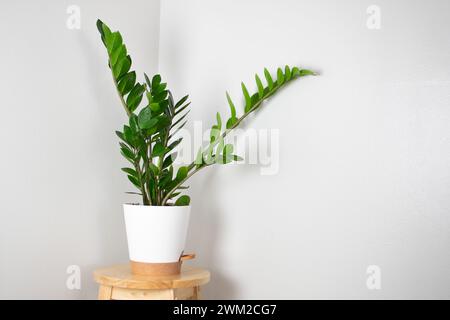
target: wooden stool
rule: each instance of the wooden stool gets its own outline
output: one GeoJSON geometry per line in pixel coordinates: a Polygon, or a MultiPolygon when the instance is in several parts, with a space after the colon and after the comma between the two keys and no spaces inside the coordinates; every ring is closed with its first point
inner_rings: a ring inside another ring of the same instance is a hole
{"type": "Polygon", "coordinates": [[[103,300],[196,300],[200,299],[199,294],[200,286],[209,282],[210,278],[210,274],[208,270],[197,268],[183,266],[180,274],[171,276],[149,276],[135,275],[131,273],[130,264],[125,264],[97,270],[94,273],[94,279],[99,285],[98,299],[103,300]]]}

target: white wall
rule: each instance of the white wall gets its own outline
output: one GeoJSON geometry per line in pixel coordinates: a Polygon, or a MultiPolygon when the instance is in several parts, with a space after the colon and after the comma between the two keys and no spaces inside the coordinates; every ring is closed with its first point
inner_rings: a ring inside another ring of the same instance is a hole
{"type": "Polygon", "coordinates": [[[157,53],[159,29],[159,1],[89,1],[85,0],[67,1],[16,1],[2,1],[0,8],[1,69],[0,86],[2,94],[1,117],[2,155],[0,159],[0,188],[1,192],[0,213],[0,298],[96,298],[96,288],[92,280],[92,272],[96,267],[128,260],[121,204],[129,198],[123,193],[131,187],[119,170],[124,163],[118,151],[118,143],[113,131],[121,127],[126,118],[116,95],[107,64],[107,57],[95,26],[96,18],[101,18],[114,29],[121,29],[137,70],[156,73],[158,60],[157,53]],[[69,291],[66,286],[66,268],[70,265],[80,265],[82,278],[81,290],[69,291]],[[81,10],[81,30],[70,30],[66,27],[67,7],[76,4],[81,10]]]}
{"type": "Polygon", "coordinates": [[[112,85],[104,51],[94,24],[97,16],[122,32],[137,70],[153,73],[159,67],[177,97],[190,92],[192,101],[191,120],[200,120],[209,127],[217,110],[228,114],[223,92],[228,89],[237,101],[241,79],[251,84],[253,74],[266,66],[273,68],[286,63],[310,67],[323,73],[320,77],[300,80],[279,94],[249,123],[247,127],[280,129],[280,169],[277,175],[261,177],[258,165],[209,168],[192,179],[193,210],[188,248],[199,253],[196,263],[212,270],[212,281],[205,289],[205,298],[450,298],[449,216],[450,194],[449,101],[449,1],[249,1],[163,0],[160,19],[158,1],[3,1],[0,7],[2,118],[0,129],[2,134],[0,225],[0,298],[95,298],[96,286],[91,279],[93,268],[128,260],[121,204],[131,199],[123,193],[131,187],[119,169],[123,165],[114,131],[123,124],[124,115],[112,85]],[[382,272],[382,290],[370,291],[365,287],[367,265],[380,265],[382,272]],[[66,269],[70,264],[82,267],[82,290],[68,291],[66,269]],[[367,7],[375,2],[382,10],[381,30],[366,29],[367,7]],[[66,29],[67,7],[74,4],[81,8],[81,30],[66,29]],[[158,49],[159,24],[162,30],[158,49]]]}
{"type": "Polygon", "coordinates": [[[450,119],[450,45],[448,41],[450,3],[446,0],[426,1],[294,0],[272,1],[250,0],[244,1],[166,0],[161,3],[160,70],[177,96],[190,92],[192,103],[191,120],[200,120],[210,127],[216,110],[228,114],[224,92],[228,89],[235,98],[240,96],[240,80],[251,83],[255,72],[260,72],[264,66],[275,68],[288,63],[312,68],[321,72],[321,77],[300,80],[275,97],[247,126],[258,128],[278,128],[280,132],[280,169],[277,175],[261,176],[257,166],[239,166],[210,168],[192,179],[193,210],[188,247],[198,253],[197,263],[210,267],[213,281],[204,289],[207,298],[450,298],[450,216],[450,156],[448,123],[450,119]],[[381,269],[382,289],[371,291],[366,288],[366,267],[377,264],[381,269]],[[373,3],[381,8],[381,30],[368,30],[366,9],[373,3]]]}

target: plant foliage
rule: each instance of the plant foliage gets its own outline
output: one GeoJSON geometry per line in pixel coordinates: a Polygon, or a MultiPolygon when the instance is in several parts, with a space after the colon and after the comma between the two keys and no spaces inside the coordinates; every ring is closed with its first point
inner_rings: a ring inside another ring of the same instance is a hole
{"type": "Polygon", "coordinates": [[[122,130],[116,132],[119,139],[121,153],[130,166],[122,168],[131,183],[139,190],[138,194],[142,196],[144,205],[178,205],[182,206],[189,205],[190,199],[188,195],[182,194],[187,180],[198,171],[213,164],[225,164],[242,159],[233,152],[233,145],[224,142],[226,135],[235,128],[250,114],[260,108],[263,102],[292,80],[315,73],[309,70],[286,66],[284,70],[278,67],[275,80],[268,70],[264,68],[264,78],[268,84],[264,85],[260,77],[255,75],[257,92],[251,95],[243,82],[241,86],[245,103],[242,115],[238,115],[235,105],[227,92],[226,97],[230,110],[230,115],[226,121],[222,121],[222,116],[217,112],[216,122],[212,127],[208,145],[199,149],[196,158],[191,164],[174,169],[173,163],[177,154],[176,150],[182,139],[175,139],[175,133],[185,125],[190,103],[187,95],[176,101],[158,73],[151,78],[144,74],[145,82],[138,82],[136,73],[132,68],[132,61],[119,31],[112,32],[106,24],[98,19],[97,26],[108,54],[108,65],[111,71],[114,84],[128,119],[122,130]]]}

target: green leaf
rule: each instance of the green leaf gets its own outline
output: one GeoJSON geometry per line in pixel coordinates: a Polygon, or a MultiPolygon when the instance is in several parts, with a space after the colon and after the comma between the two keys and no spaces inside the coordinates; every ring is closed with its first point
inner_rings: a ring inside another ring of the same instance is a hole
{"type": "Polygon", "coordinates": [[[247,89],[244,83],[242,81],[241,85],[243,93],[245,100],[245,112],[248,112],[251,108],[252,107],[251,103],[251,99],[247,89]]]}
{"type": "Polygon", "coordinates": [[[217,129],[216,125],[212,126],[210,133],[210,141],[211,143],[215,141],[220,135],[221,131],[217,129]]]}
{"type": "Polygon", "coordinates": [[[113,66],[112,71],[113,69],[113,74],[116,80],[119,80],[121,76],[122,76],[128,72],[131,66],[131,59],[129,55],[120,60],[113,66]]]}
{"type": "Polygon", "coordinates": [[[291,71],[289,66],[287,64],[285,67],[285,77],[286,81],[289,81],[291,78],[291,71]]]}
{"type": "Polygon", "coordinates": [[[223,148],[222,161],[223,161],[222,163],[226,164],[231,162],[233,161],[233,157],[232,153],[234,149],[233,145],[229,144],[228,144],[223,148]]]}
{"type": "Polygon", "coordinates": [[[105,37],[106,45],[108,52],[109,56],[110,55],[117,49],[122,45],[122,38],[121,34],[117,31],[115,32],[109,33],[105,33],[105,37]]]}
{"type": "Polygon", "coordinates": [[[144,73],[144,77],[147,85],[149,89],[150,87],[151,89],[151,84],[150,80],[147,75],[148,74],[144,73]]]}
{"type": "Polygon", "coordinates": [[[106,27],[107,28],[105,24],[99,19],[97,19],[96,25],[98,30],[102,37],[103,39],[104,35],[104,29],[102,28],[106,27]]]}
{"type": "Polygon", "coordinates": [[[165,188],[173,184],[172,178],[173,174],[173,168],[171,165],[168,169],[164,170],[161,174],[161,178],[159,182],[159,186],[163,189],[167,189],[165,188]]]}
{"type": "Polygon", "coordinates": [[[130,127],[125,125],[123,130],[124,134],[125,141],[130,145],[132,146],[136,146],[136,138],[133,132],[130,127]]]}
{"type": "Polygon", "coordinates": [[[169,199],[172,199],[176,197],[182,193],[180,192],[173,192],[169,197],[169,199]]]}
{"type": "Polygon", "coordinates": [[[293,67],[292,70],[292,77],[295,77],[300,76],[300,69],[297,67],[293,67]]]}
{"type": "Polygon", "coordinates": [[[133,87],[127,98],[126,103],[131,112],[133,111],[137,108],[141,101],[145,90],[145,86],[138,83],[133,87]]]}
{"type": "Polygon", "coordinates": [[[188,167],[184,166],[183,166],[179,168],[177,172],[176,179],[177,183],[181,182],[181,181],[187,177],[188,171],[188,167]]]}
{"type": "Polygon", "coordinates": [[[174,108],[176,109],[182,105],[183,105],[183,104],[189,97],[189,95],[186,95],[180,99],[175,105],[174,108]]]}
{"type": "Polygon", "coordinates": [[[128,73],[123,77],[122,78],[118,85],[118,89],[122,96],[126,95],[128,93],[132,90],[135,85],[136,79],[136,75],[135,71],[128,73]]]}
{"type": "Polygon", "coordinates": [[[149,106],[150,108],[153,112],[157,112],[160,111],[160,104],[155,102],[151,102],[149,106]]]}
{"type": "Polygon", "coordinates": [[[119,131],[115,131],[116,134],[119,138],[120,139],[125,142],[127,142],[125,139],[124,135],[123,133],[119,131]]]}
{"type": "Polygon", "coordinates": [[[128,178],[131,183],[136,187],[139,189],[141,188],[140,182],[139,181],[136,177],[129,175],[128,174],[128,178]]]}
{"type": "Polygon", "coordinates": [[[157,90],[158,87],[161,82],[161,76],[158,74],[154,75],[154,76],[152,80],[152,82],[151,85],[152,83],[151,90],[153,91],[157,90]]]}
{"type": "Polygon", "coordinates": [[[156,102],[160,102],[166,99],[168,95],[168,91],[166,90],[164,90],[160,92],[153,96],[153,101],[156,102]]]}
{"type": "Polygon", "coordinates": [[[181,196],[176,200],[175,205],[178,206],[188,206],[190,203],[190,197],[186,195],[183,195],[181,196]]]}
{"type": "Polygon", "coordinates": [[[228,93],[227,91],[226,94],[226,95],[228,103],[230,107],[232,119],[233,118],[237,117],[236,116],[236,109],[234,104],[231,98],[228,93]]]}
{"type": "Polygon", "coordinates": [[[110,56],[110,63],[113,67],[114,66],[116,65],[118,61],[120,61],[126,57],[127,55],[127,53],[126,46],[123,44],[113,52],[110,56]]]}
{"type": "Polygon", "coordinates": [[[133,155],[133,151],[131,150],[129,146],[122,142],[119,143],[119,144],[121,148],[126,149],[127,149],[128,153],[132,155],[133,155]]]}
{"type": "Polygon", "coordinates": [[[149,168],[150,170],[153,174],[155,176],[159,175],[159,170],[158,165],[157,167],[154,163],[150,162],[149,164],[149,168]]]}
{"type": "Polygon", "coordinates": [[[172,150],[180,144],[183,138],[180,138],[176,140],[170,144],[169,143],[168,149],[171,150],[172,150]]]}
{"type": "Polygon", "coordinates": [[[258,94],[259,98],[262,98],[264,94],[264,88],[262,83],[261,80],[257,74],[256,73],[255,78],[258,90],[258,94]]]}
{"type": "Polygon", "coordinates": [[[152,151],[152,156],[155,157],[159,157],[163,156],[166,152],[167,151],[162,144],[158,142],[158,143],[155,144],[152,151]]]}
{"type": "Polygon", "coordinates": [[[184,105],[184,106],[178,109],[177,110],[174,114],[174,116],[177,116],[179,114],[188,107],[191,103],[189,101],[188,103],[184,105]]]}
{"type": "Polygon", "coordinates": [[[134,164],[135,158],[134,154],[132,152],[131,153],[129,149],[125,148],[121,148],[121,154],[129,161],[134,164]]]}
{"type": "Polygon", "coordinates": [[[233,155],[233,160],[236,161],[242,161],[243,159],[243,158],[237,155],[233,155]]]}
{"type": "Polygon", "coordinates": [[[163,129],[167,129],[167,128],[170,124],[171,123],[171,119],[166,115],[164,114],[162,114],[156,117],[158,121],[158,122],[156,127],[158,131],[162,130],[163,129]]]}
{"type": "Polygon", "coordinates": [[[221,117],[219,112],[216,113],[217,125],[217,129],[220,130],[221,130],[222,126],[222,122],[221,117]]]}
{"type": "Polygon", "coordinates": [[[194,164],[198,167],[202,166],[204,163],[203,159],[203,155],[202,148],[200,147],[197,153],[196,158],[194,162],[194,164]]]}
{"type": "Polygon", "coordinates": [[[299,74],[300,76],[315,75],[316,75],[316,73],[310,70],[305,69],[301,69],[299,74]]]}
{"type": "Polygon", "coordinates": [[[281,68],[278,68],[277,71],[277,86],[280,86],[284,81],[284,77],[283,72],[281,68]]]}
{"type": "Polygon", "coordinates": [[[147,106],[140,111],[138,117],[138,123],[140,128],[143,129],[149,129],[155,126],[158,122],[157,118],[152,118],[152,110],[147,106]]]}
{"type": "Polygon", "coordinates": [[[179,118],[176,122],[171,125],[171,128],[173,128],[178,124],[189,114],[190,110],[188,110],[184,115],[179,118]]]}
{"type": "Polygon", "coordinates": [[[138,178],[138,174],[134,169],[125,167],[126,168],[121,168],[121,170],[130,175],[136,178],[137,180],[138,178]]]}
{"type": "Polygon", "coordinates": [[[129,125],[131,130],[133,134],[133,135],[137,135],[139,132],[138,117],[134,114],[132,114],[129,119],[129,125]]]}
{"type": "Polygon", "coordinates": [[[175,160],[177,156],[177,152],[175,152],[171,154],[166,157],[163,162],[163,169],[168,167],[168,166],[172,165],[173,161],[175,160]]]}
{"type": "Polygon", "coordinates": [[[234,147],[232,144],[227,144],[223,149],[223,153],[225,156],[230,155],[233,153],[234,147]]]}
{"type": "Polygon", "coordinates": [[[268,84],[269,90],[272,90],[274,83],[269,71],[265,68],[264,70],[264,74],[268,84]]]}
{"type": "Polygon", "coordinates": [[[233,126],[238,120],[235,116],[234,118],[232,117],[230,118],[229,118],[226,124],[226,128],[229,129],[233,127],[233,126]]]}
{"type": "Polygon", "coordinates": [[[160,93],[166,89],[167,85],[166,83],[160,83],[157,88],[156,87],[153,91],[152,89],[152,94],[155,95],[159,94],[160,93]]]}

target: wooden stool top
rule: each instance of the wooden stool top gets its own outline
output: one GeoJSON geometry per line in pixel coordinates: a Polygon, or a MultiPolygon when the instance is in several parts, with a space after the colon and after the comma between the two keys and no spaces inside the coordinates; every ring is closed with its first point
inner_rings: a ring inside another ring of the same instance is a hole
{"type": "Polygon", "coordinates": [[[206,269],[183,266],[180,274],[169,276],[151,276],[135,275],[131,273],[130,264],[126,264],[124,265],[118,265],[97,270],[94,273],[94,280],[101,285],[131,289],[163,289],[188,288],[202,285],[208,283],[210,279],[210,272],[206,269]]]}

